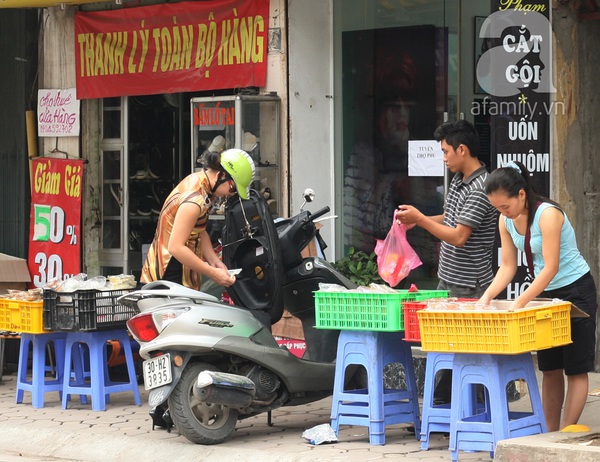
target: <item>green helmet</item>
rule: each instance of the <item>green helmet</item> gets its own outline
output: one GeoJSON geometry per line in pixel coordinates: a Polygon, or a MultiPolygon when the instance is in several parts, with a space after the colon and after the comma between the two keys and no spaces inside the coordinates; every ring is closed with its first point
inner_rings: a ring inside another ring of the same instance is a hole
{"type": "Polygon", "coordinates": [[[249,154],[240,149],[228,149],[221,154],[220,163],[223,168],[233,179],[238,193],[242,199],[248,199],[249,196],[250,186],[254,178],[255,166],[253,161],[249,154]]]}

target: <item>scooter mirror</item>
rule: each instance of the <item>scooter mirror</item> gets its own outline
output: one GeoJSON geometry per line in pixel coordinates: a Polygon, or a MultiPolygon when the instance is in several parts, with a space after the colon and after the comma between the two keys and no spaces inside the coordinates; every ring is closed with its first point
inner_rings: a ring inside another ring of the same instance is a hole
{"type": "Polygon", "coordinates": [[[315,193],[313,189],[309,188],[305,189],[303,196],[304,200],[304,201],[300,208],[301,212],[303,210],[305,205],[310,202],[312,202],[315,198],[315,193]]]}
{"type": "Polygon", "coordinates": [[[313,189],[309,188],[307,188],[304,192],[304,200],[307,202],[312,202],[315,198],[315,193],[313,189]]]}

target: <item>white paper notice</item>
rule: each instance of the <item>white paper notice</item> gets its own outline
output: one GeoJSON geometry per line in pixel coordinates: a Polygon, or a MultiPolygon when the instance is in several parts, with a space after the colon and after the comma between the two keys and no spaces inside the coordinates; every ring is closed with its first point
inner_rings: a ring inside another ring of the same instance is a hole
{"type": "Polygon", "coordinates": [[[434,140],[410,140],[408,147],[408,176],[434,176],[439,177],[444,176],[444,172],[443,153],[441,149],[441,143],[434,140]]]}
{"type": "Polygon", "coordinates": [[[76,97],[76,88],[70,88],[68,89],[42,89],[38,90],[38,136],[44,137],[78,136],[80,131],[80,102],[76,97]]]}

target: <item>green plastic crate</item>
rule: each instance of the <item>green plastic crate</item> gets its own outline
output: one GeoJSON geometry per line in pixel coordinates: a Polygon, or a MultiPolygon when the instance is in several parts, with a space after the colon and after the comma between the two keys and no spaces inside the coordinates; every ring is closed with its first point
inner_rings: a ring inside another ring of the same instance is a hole
{"type": "Polygon", "coordinates": [[[404,301],[414,301],[448,297],[448,291],[436,290],[422,290],[415,292],[408,292],[408,290],[399,290],[394,293],[342,292],[314,291],[315,301],[316,329],[346,330],[381,331],[387,332],[404,331],[403,311],[402,306],[404,301]]]}

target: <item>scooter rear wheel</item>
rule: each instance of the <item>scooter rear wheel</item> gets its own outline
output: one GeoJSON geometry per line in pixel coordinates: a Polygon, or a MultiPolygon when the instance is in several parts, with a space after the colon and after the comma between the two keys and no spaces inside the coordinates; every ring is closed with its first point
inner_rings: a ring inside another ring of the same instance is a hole
{"type": "Polygon", "coordinates": [[[218,371],[219,369],[207,363],[190,363],[183,372],[180,380],[169,397],[169,409],[176,428],[186,438],[193,443],[206,445],[219,444],[228,439],[235,429],[238,415],[238,411],[225,406],[203,402],[194,397],[193,388],[199,373],[205,370],[218,371]]]}

